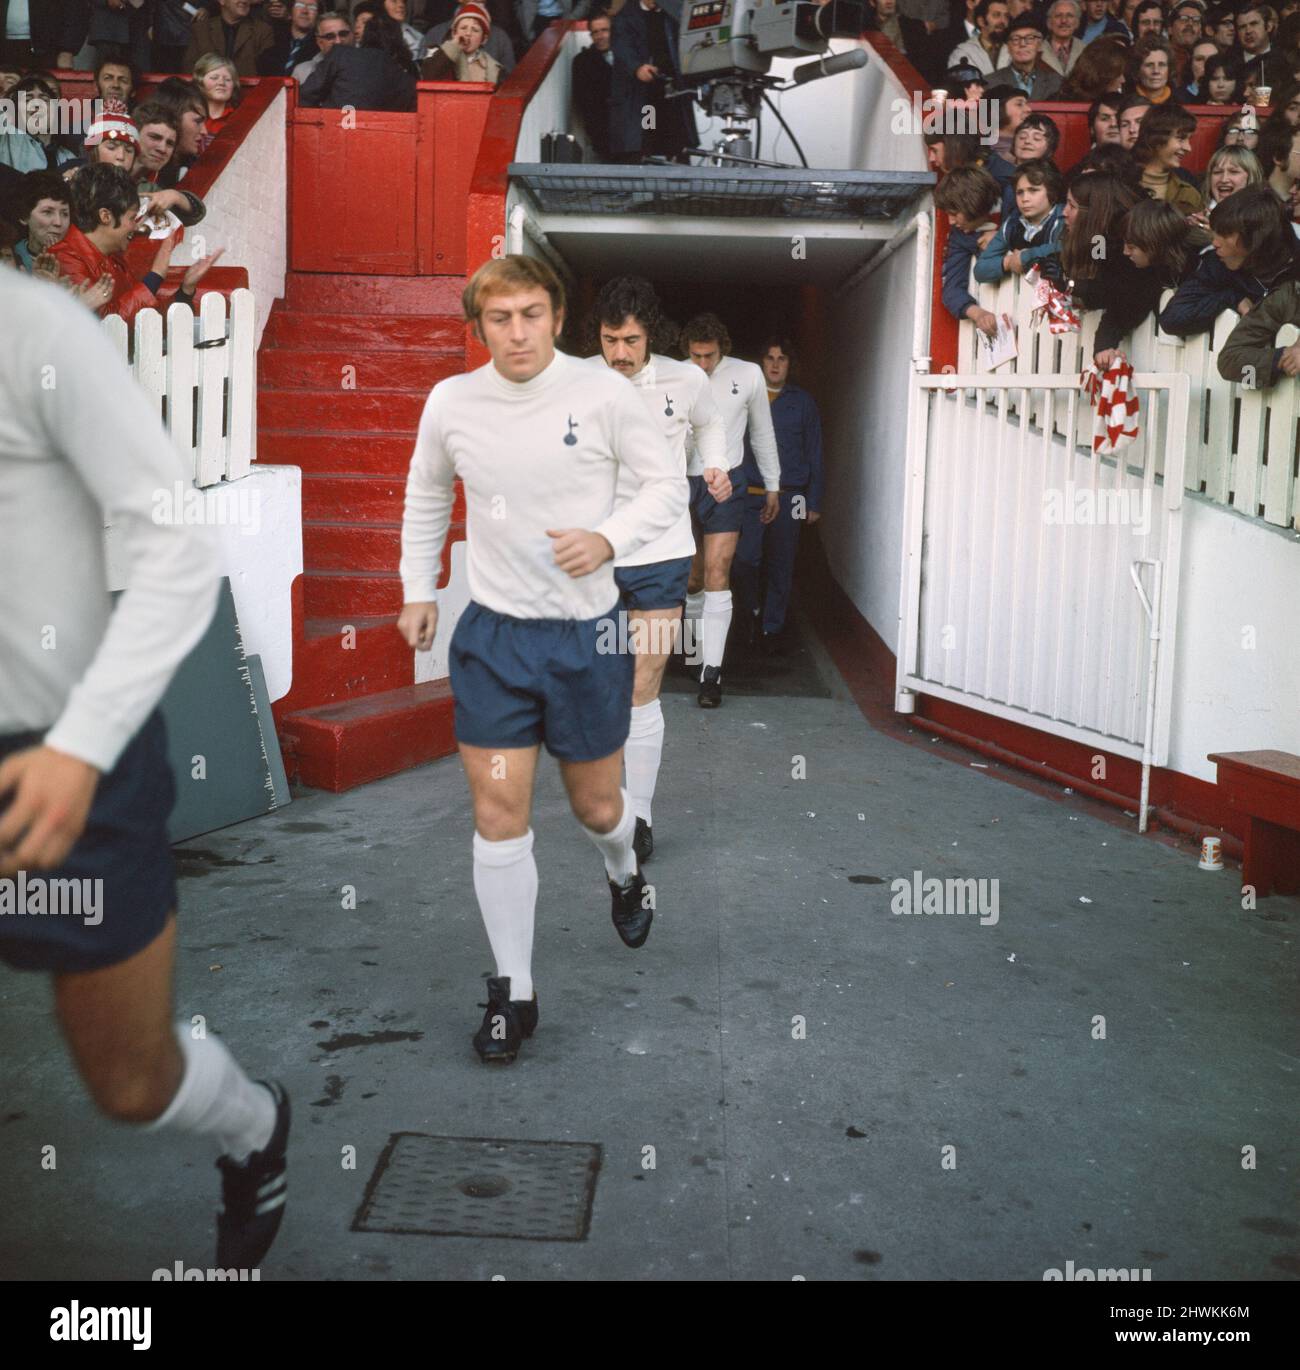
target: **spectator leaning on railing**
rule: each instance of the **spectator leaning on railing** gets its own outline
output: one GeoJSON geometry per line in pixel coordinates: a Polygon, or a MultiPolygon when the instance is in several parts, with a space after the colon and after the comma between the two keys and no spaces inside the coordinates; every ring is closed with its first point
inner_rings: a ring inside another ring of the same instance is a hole
{"type": "Polygon", "coordinates": [[[970,292],[969,285],[972,261],[992,240],[997,230],[991,216],[1001,199],[998,185],[986,171],[977,167],[962,167],[949,172],[938,184],[934,193],[935,205],[948,216],[949,229],[942,267],[942,303],[950,314],[958,320],[968,320],[980,331],[992,337],[997,331],[997,316],[982,307],[970,292]]]}
{"type": "Polygon", "coordinates": [[[1284,347],[1277,346],[1278,331],[1287,324],[1300,326],[1300,285],[1292,278],[1284,281],[1238,321],[1226,342],[1219,350],[1217,362],[1220,374],[1226,380],[1238,383],[1249,389],[1269,388],[1285,377],[1300,377],[1300,340],[1284,347]]]}
{"type": "Polygon", "coordinates": [[[1081,309],[1107,311],[1121,304],[1125,297],[1141,287],[1134,264],[1124,253],[1121,227],[1126,215],[1142,198],[1143,192],[1133,183],[1116,174],[1101,170],[1073,174],[1067,185],[1061,253],[1062,274],[1081,309]]]}
{"type": "Polygon", "coordinates": [[[1001,226],[979,255],[974,266],[974,277],[980,283],[996,283],[1009,274],[1021,275],[1036,265],[1045,277],[1056,281],[1060,276],[1059,249],[1063,226],[1064,179],[1054,163],[1047,159],[1026,162],[1018,167],[1014,186],[1015,206],[1004,215],[1001,226]]]}
{"type": "Polygon", "coordinates": [[[1103,371],[1110,366],[1123,340],[1157,309],[1164,291],[1178,285],[1185,277],[1194,259],[1190,227],[1185,217],[1169,204],[1148,199],[1138,201],[1123,220],[1120,229],[1124,253],[1133,269],[1122,292],[1117,292],[1107,303],[1095,335],[1094,360],[1103,371]]]}
{"type": "Polygon", "coordinates": [[[1159,317],[1160,328],[1174,336],[1185,337],[1208,331],[1221,313],[1234,311],[1245,316],[1271,291],[1297,275],[1297,241],[1284,207],[1270,188],[1259,184],[1238,191],[1217,205],[1208,217],[1214,242],[1199,255],[1194,272],[1178,289],[1159,317]]]}

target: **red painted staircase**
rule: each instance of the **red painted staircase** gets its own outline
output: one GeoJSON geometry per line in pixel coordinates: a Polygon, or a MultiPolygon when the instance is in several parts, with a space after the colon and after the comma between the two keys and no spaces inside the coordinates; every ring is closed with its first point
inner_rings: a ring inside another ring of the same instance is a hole
{"type": "MultiPolygon", "coordinates": [[[[414,684],[414,656],[394,627],[403,600],[398,570],[405,477],[423,404],[436,381],[465,369],[464,330],[459,308],[462,279],[289,273],[285,297],[272,309],[259,354],[258,461],[302,467],[304,575],[294,584],[293,684],[273,709],[289,775],[310,786],[338,792],[448,754],[454,749],[451,696],[446,681],[414,684]]],[[[463,504],[458,494],[439,584],[448,583],[450,544],[464,537],[463,504]]]]}

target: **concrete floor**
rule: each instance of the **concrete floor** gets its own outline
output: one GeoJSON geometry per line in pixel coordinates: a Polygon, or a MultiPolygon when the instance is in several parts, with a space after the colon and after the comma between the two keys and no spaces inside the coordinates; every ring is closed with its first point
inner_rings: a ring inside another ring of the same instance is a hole
{"type": "MultiPolygon", "coordinates": [[[[771,683],[706,714],[679,688],[665,694],[668,740],[656,816],[658,920],[644,950],[625,950],[611,927],[600,861],[567,812],[555,766],[543,765],[534,820],[541,882],[535,962],[542,1025],[513,1068],[484,1069],[469,1048],[491,961],[473,896],[465,783],[454,758],[338,797],[309,791],[278,814],[198,839],[184,847],[178,1013],[204,1015],[252,1072],[282,1078],[296,1106],[288,1217],[263,1278],[1041,1279],[1048,1268],[1148,1267],[1152,1279],[1293,1279],[1300,1271],[1295,1201],[1294,899],[1271,899],[1244,914],[1234,893],[1240,872],[1200,873],[1191,849],[1145,839],[1067,798],[1046,797],[872,731],[831,669],[806,652],[771,683]],[[588,1239],[570,1243],[352,1232],[351,1223],[389,1135],[400,1132],[599,1143],[603,1151],[588,1239]],[[1000,919],[892,914],[890,881],[912,874],[997,880],[1000,919]],[[356,887],[357,909],[343,909],[343,886],[356,887]]],[[[0,972],[0,1139],[0,1276],[145,1279],[158,1267],[209,1265],[217,1176],[201,1143],[105,1124],[84,1099],[63,1056],[43,979],[0,972]],[[38,1149],[53,1144],[59,1168],[42,1172],[38,1149]]]]}

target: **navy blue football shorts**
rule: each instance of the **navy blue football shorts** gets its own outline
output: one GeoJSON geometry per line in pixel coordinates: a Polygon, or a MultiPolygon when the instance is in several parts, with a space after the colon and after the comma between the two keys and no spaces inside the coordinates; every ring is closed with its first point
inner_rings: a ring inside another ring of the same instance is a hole
{"type": "MultiPolygon", "coordinates": [[[[0,878],[0,958],[17,969],[62,973],[86,972],[113,966],[142,950],[163,931],[169,912],[177,906],[176,879],[167,825],[175,797],[175,784],[168,760],[166,732],[161,713],[154,712],[127,746],[113,770],[100,778],[83,833],[65,860],[56,868],[0,878]]],[[[42,742],[42,732],[0,736],[0,760],[42,742]]]]}
{"type": "Polygon", "coordinates": [[[739,532],[743,524],[747,485],[743,466],[737,466],[729,472],[732,488],[732,496],[721,503],[717,502],[710,493],[703,476],[689,476],[690,506],[693,531],[698,545],[701,535],[723,533],[739,532]]]}
{"type": "Polygon", "coordinates": [[[596,761],[622,748],[628,736],[634,677],[634,656],[619,631],[619,603],[613,604],[607,614],[589,621],[521,619],[502,615],[472,601],[456,626],[448,652],[457,740],[470,746],[512,748],[541,744],[560,761],[596,761]]]}
{"type": "Polygon", "coordinates": [[[684,604],[687,593],[692,556],[646,564],[614,568],[614,577],[622,596],[622,606],[629,610],[673,609],[684,604]]]}

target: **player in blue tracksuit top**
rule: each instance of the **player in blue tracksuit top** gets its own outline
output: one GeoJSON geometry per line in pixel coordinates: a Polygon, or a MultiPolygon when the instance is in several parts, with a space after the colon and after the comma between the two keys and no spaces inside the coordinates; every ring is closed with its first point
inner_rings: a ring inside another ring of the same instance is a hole
{"type": "Polygon", "coordinates": [[[742,606],[757,628],[760,611],[763,650],[777,651],[778,636],[784,628],[793,577],[795,557],[801,526],[818,520],[823,493],[823,459],[821,421],[816,404],[809,392],[789,381],[793,352],[789,339],[776,336],[765,341],[760,360],[768,390],[780,464],[779,509],[774,519],[765,517],[765,495],[759,469],[747,442],[744,467],[748,490],[745,515],[735,561],[735,581],[742,606]]]}

